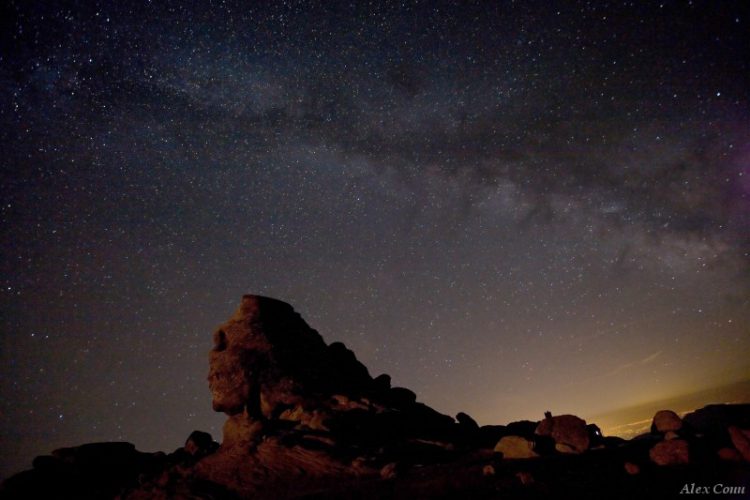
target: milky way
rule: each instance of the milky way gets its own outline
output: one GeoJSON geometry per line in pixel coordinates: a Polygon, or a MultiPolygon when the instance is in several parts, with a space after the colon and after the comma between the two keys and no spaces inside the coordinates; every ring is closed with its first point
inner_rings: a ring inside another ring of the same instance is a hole
{"type": "Polygon", "coordinates": [[[177,448],[194,428],[220,435],[220,416],[212,414],[205,376],[212,329],[232,313],[244,292],[268,295],[290,302],[327,341],[343,340],[376,375],[384,371],[442,413],[467,412],[484,424],[539,417],[546,410],[587,416],[744,379],[750,371],[750,102],[750,9],[745,2],[559,2],[516,2],[371,6],[329,2],[257,8],[221,2],[93,2],[39,3],[11,2],[3,15],[0,77],[2,168],[2,349],[0,363],[0,476],[29,466],[32,457],[57,447],[95,441],[127,440],[146,450],[177,448]]]}

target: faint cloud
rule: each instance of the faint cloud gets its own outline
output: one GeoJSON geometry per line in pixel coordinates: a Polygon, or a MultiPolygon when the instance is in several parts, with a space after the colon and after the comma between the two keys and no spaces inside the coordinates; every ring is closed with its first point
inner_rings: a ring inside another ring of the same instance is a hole
{"type": "Polygon", "coordinates": [[[648,356],[640,361],[640,364],[646,364],[651,362],[658,358],[662,353],[664,351],[659,351],[657,352],[652,354],[648,356]]]}
{"type": "Polygon", "coordinates": [[[642,359],[620,365],[611,371],[605,374],[605,376],[612,376],[634,367],[643,365],[648,364],[654,361],[661,355],[663,351],[658,351],[654,353],[649,355],[642,359]]]}

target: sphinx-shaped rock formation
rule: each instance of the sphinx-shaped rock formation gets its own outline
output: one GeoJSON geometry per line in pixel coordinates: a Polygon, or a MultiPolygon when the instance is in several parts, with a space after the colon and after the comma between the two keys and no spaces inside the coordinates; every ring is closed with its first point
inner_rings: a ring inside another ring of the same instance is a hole
{"type": "Polygon", "coordinates": [[[344,483],[346,479],[379,474],[380,469],[396,460],[447,453],[461,444],[462,428],[453,419],[417,402],[413,392],[402,388],[391,388],[388,375],[372,378],[363,364],[341,343],[327,344],[287,303],[265,297],[246,295],[236,313],[214,333],[214,346],[210,353],[209,385],[213,396],[213,408],[228,415],[220,449],[196,464],[196,475],[243,495],[258,495],[263,486],[275,482],[274,491],[293,481],[295,492],[316,490],[333,477],[344,483]]]}

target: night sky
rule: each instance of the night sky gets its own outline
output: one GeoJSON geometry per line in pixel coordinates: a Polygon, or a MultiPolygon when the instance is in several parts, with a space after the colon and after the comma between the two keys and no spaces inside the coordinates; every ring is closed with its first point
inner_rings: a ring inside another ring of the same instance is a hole
{"type": "Polygon", "coordinates": [[[212,412],[206,379],[212,330],[234,311],[243,293],[264,294],[289,302],[327,342],[344,341],[376,376],[384,372],[442,413],[467,412],[483,424],[542,418],[544,410],[587,417],[748,378],[750,362],[750,4],[743,1],[667,2],[542,2],[382,4],[324,2],[255,7],[221,2],[11,2],[3,7],[0,70],[1,233],[0,477],[30,466],[33,456],[84,442],[126,440],[147,451],[177,449],[193,429],[208,430],[218,439],[225,416],[212,412]]]}

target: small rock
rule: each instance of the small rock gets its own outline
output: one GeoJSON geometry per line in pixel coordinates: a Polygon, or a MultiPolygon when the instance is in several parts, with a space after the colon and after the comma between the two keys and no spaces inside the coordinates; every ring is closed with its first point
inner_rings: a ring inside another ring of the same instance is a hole
{"type": "Polygon", "coordinates": [[[743,430],[736,426],[730,426],[728,429],[729,434],[733,444],[736,449],[746,461],[750,462],[750,430],[743,430]]]}
{"type": "Polygon", "coordinates": [[[518,478],[522,485],[529,485],[534,483],[534,479],[531,473],[524,471],[520,471],[516,473],[516,477],[518,478]]]}
{"type": "Polygon", "coordinates": [[[687,441],[680,439],[673,439],[675,440],[662,441],[657,444],[650,450],[649,455],[652,461],[658,465],[670,465],[685,464],[689,463],[689,449],[687,441]]]}
{"type": "Polygon", "coordinates": [[[483,467],[482,472],[484,476],[494,476],[496,472],[494,466],[493,466],[489,464],[483,467]]]}
{"type": "Polygon", "coordinates": [[[386,480],[395,479],[397,476],[397,469],[398,465],[395,461],[382,467],[380,471],[380,475],[382,479],[386,480]]]}
{"type": "Polygon", "coordinates": [[[636,475],[640,473],[640,468],[638,465],[631,462],[625,462],[624,467],[626,471],[629,475],[636,475]]]}
{"type": "Polygon", "coordinates": [[[733,448],[727,447],[720,449],[717,453],[720,459],[727,461],[736,462],[742,462],[743,458],[739,451],[733,448]]]}
{"type": "Polygon", "coordinates": [[[534,458],[539,456],[534,450],[534,442],[519,436],[505,436],[498,442],[494,449],[494,451],[502,453],[504,458],[509,459],[517,459],[534,458]]]}
{"type": "Polygon", "coordinates": [[[652,425],[652,431],[664,433],[671,431],[676,431],[682,428],[682,420],[674,411],[668,410],[661,410],[654,415],[652,425]]]}
{"type": "Polygon", "coordinates": [[[353,459],[351,463],[352,468],[359,470],[359,469],[363,469],[365,468],[367,463],[367,459],[364,457],[359,456],[353,459]]]}

